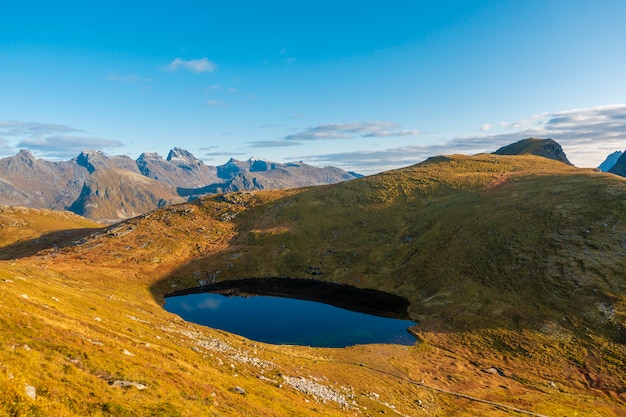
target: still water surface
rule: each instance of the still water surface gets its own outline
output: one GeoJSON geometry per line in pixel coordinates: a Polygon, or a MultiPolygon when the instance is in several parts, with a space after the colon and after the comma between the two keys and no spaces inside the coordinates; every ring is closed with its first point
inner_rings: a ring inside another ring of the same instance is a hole
{"type": "Polygon", "coordinates": [[[166,298],[165,309],[180,316],[188,321],[237,334],[256,341],[274,344],[288,344],[321,347],[344,347],[358,344],[385,343],[412,345],[417,339],[406,330],[415,323],[413,321],[376,316],[343,309],[319,302],[272,296],[227,296],[211,293],[199,293],[166,298]]]}

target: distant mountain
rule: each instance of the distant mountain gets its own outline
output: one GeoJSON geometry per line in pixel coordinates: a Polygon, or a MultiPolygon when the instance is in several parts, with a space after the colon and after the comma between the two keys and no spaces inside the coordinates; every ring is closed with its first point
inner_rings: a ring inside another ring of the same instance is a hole
{"type": "Polygon", "coordinates": [[[136,162],[140,172],[145,176],[174,186],[201,187],[214,183],[219,182],[216,167],[208,166],[196,158],[189,152],[180,148],[173,148],[169,153],[165,160],[159,155],[155,153],[142,153],[136,162]]]}
{"type": "Polygon", "coordinates": [[[623,153],[616,161],[613,165],[608,172],[621,176],[626,177],[626,153],[623,153]]]}
{"type": "Polygon", "coordinates": [[[0,159],[0,204],[5,205],[21,206],[39,208],[48,208],[58,210],[62,210],[73,203],[80,194],[83,185],[89,175],[88,169],[77,163],[77,159],[63,162],[51,162],[36,158],[27,150],[21,150],[18,154],[12,157],[0,159]]]}
{"type": "Polygon", "coordinates": [[[174,147],[165,159],[155,153],[143,153],[136,161],[127,156],[107,156],[102,151],[90,150],[84,151],[70,161],[52,162],[36,158],[27,150],[21,150],[16,156],[0,159],[0,205],[68,210],[92,219],[103,221],[114,221],[139,215],[162,206],[180,202],[203,195],[232,191],[285,188],[292,188],[333,183],[353,179],[359,176],[333,167],[318,168],[299,162],[283,164],[254,158],[242,162],[232,158],[222,166],[208,166],[184,149],[174,147]]]}
{"type": "Polygon", "coordinates": [[[503,147],[494,152],[494,154],[503,155],[533,155],[542,156],[546,158],[556,160],[571,165],[560,145],[555,141],[551,139],[528,138],[503,147]]]}
{"type": "Polygon", "coordinates": [[[82,188],[80,196],[66,209],[70,211],[88,218],[102,221],[111,222],[140,215],[146,212],[168,205],[184,202],[183,198],[177,195],[176,190],[173,186],[144,176],[138,173],[125,170],[109,169],[111,170],[98,170],[92,173],[86,180],[82,188]]]}
{"type": "Polygon", "coordinates": [[[195,196],[210,194],[259,189],[279,189],[304,187],[313,185],[330,184],[357,178],[358,174],[348,173],[338,168],[332,167],[319,168],[300,162],[293,162],[284,164],[252,158],[246,161],[239,161],[232,158],[225,164],[217,167],[217,175],[222,182],[195,189],[178,188],[178,194],[185,196],[195,196]]]}
{"type": "Polygon", "coordinates": [[[614,166],[618,159],[622,156],[623,152],[621,151],[616,151],[611,154],[607,156],[607,157],[597,168],[604,172],[609,172],[612,167],[614,166]]]}

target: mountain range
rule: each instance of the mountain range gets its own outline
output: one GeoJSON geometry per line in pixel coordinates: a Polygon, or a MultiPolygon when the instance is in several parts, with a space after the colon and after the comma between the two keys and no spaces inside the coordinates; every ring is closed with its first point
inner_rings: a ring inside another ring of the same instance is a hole
{"type": "Polygon", "coordinates": [[[53,162],[35,158],[29,150],[21,150],[16,156],[0,159],[0,204],[59,210],[68,210],[91,219],[110,222],[139,215],[156,208],[193,199],[201,195],[235,191],[300,187],[334,183],[359,177],[360,175],[332,167],[318,168],[301,162],[279,163],[253,158],[243,162],[233,159],[221,166],[208,166],[184,149],[174,147],[165,159],[155,153],[142,153],[136,161],[127,156],[108,156],[100,151],[89,150],[68,161],[53,162]]]}
{"type": "MultiPolygon", "coordinates": [[[[240,161],[232,158],[222,165],[209,166],[184,149],[174,147],[164,160],[158,153],[144,152],[135,160],[127,156],[107,156],[101,151],[87,150],[68,161],[54,162],[36,158],[29,150],[22,150],[15,156],[0,159],[0,204],[5,205],[70,211],[94,220],[109,223],[136,216],[158,208],[194,199],[203,195],[265,189],[285,189],[335,183],[361,177],[361,175],[332,167],[319,168],[300,162],[278,163],[256,158],[240,161]]],[[[493,153],[500,155],[538,155],[571,165],[560,145],[552,139],[528,138],[498,149],[493,153]]],[[[608,156],[598,169],[626,177],[626,156],[618,151],[608,156]]]]}

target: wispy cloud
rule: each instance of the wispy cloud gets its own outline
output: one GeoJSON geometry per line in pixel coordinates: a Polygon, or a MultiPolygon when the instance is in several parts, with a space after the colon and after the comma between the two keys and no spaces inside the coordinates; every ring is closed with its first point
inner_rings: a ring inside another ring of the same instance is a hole
{"type": "Polygon", "coordinates": [[[148,82],[152,81],[152,79],[141,77],[137,75],[133,74],[122,75],[118,73],[112,73],[108,74],[106,78],[111,81],[117,82],[128,83],[135,83],[148,82]]]}
{"type": "Polygon", "coordinates": [[[583,167],[594,167],[600,164],[608,154],[616,150],[626,149],[626,104],[603,106],[536,114],[517,122],[500,124],[511,131],[483,137],[460,138],[453,140],[450,144],[458,144],[470,141],[482,141],[490,143],[492,147],[499,147],[527,137],[552,138],[562,146],[570,161],[575,165],[583,167]]]}
{"type": "Polygon", "coordinates": [[[207,103],[208,106],[215,108],[226,108],[230,106],[228,102],[217,100],[208,100],[207,103]]]}
{"type": "Polygon", "coordinates": [[[469,155],[484,152],[492,152],[501,147],[528,137],[551,138],[555,140],[562,146],[570,161],[575,165],[581,167],[596,167],[613,151],[626,149],[626,105],[611,105],[538,114],[531,116],[527,119],[511,123],[500,123],[499,128],[510,131],[496,134],[453,138],[443,143],[414,145],[374,151],[356,150],[352,152],[294,156],[290,158],[318,164],[329,164],[366,174],[370,174],[417,163],[435,155],[459,153],[469,155]]]}
{"type": "Polygon", "coordinates": [[[358,137],[386,137],[416,135],[420,133],[418,130],[401,130],[398,124],[391,122],[363,122],[361,123],[344,123],[326,124],[308,128],[303,131],[286,136],[284,140],[323,140],[352,139],[358,137]]]}
{"type": "Polygon", "coordinates": [[[185,60],[178,58],[174,59],[171,63],[166,66],[167,71],[177,71],[180,69],[190,71],[196,73],[212,72],[217,69],[217,65],[205,57],[200,59],[194,60],[185,60]]]}
{"type": "MultiPolygon", "coordinates": [[[[16,142],[12,151],[21,148],[26,148],[41,156],[55,159],[72,158],[85,149],[97,149],[97,150],[121,147],[122,143],[116,140],[98,138],[80,134],[84,132],[79,129],[60,124],[32,122],[6,121],[0,121],[0,135],[11,138],[16,142]]],[[[2,148],[8,151],[8,145],[2,148]]]]}
{"type": "Polygon", "coordinates": [[[247,146],[254,148],[263,148],[278,147],[301,146],[302,144],[298,142],[293,141],[279,140],[269,140],[265,141],[257,141],[249,142],[247,146]]]}
{"type": "Polygon", "coordinates": [[[7,121],[0,121],[0,133],[5,136],[35,136],[49,134],[53,134],[73,132],[80,132],[81,130],[60,124],[33,122],[7,121]]]}

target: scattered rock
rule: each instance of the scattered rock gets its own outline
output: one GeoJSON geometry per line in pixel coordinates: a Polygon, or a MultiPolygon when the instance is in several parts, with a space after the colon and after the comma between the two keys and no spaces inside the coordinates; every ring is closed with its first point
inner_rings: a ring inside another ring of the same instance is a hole
{"type": "Polygon", "coordinates": [[[119,380],[115,380],[111,385],[111,386],[121,388],[125,388],[134,387],[138,389],[139,390],[143,390],[148,388],[148,387],[142,384],[130,381],[119,380]]]}
{"type": "Polygon", "coordinates": [[[33,399],[36,399],[36,389],[34,386],[30,385],[25,385],[25,394],[29,397],[33,399]]]}
{"type": "Polygon", "coordinates": [[[288,385],[297,390],[306,394],[312,395],[317,398],[323,401],[332,401],[337,403],[341,406],[345,408],[349,407],[346,397],[342,394],[329,387],[308,379],[301,377],[293,377],[282,375],[282,377],[288,385]]]}
{"type": "Polygon", "coordinates": [[[136,355],[132,353],[125,349],[123,352],[124,355],[130,356],[134,356],[136,355]]]}
{"type": "Polygon", "coordinates": [[[26,294],[21,294],[21,297],[25,299],[29,299],[29,296],[26,294]]]}
{"type": "Polygon", "coordinates": [[[494,375],[505,376],[504,372],[501,370],[495,367],[491,367],[489,368],[483,369],[483,372],[494,374],[494,375]]]}
{"type": "Polygon", "coordinates": [[[238,386],[237,386],[233,388],[232,387],[231,391],[238,394],[245,395],[246,393],[246,391],[242,388],[238,386]]]}

